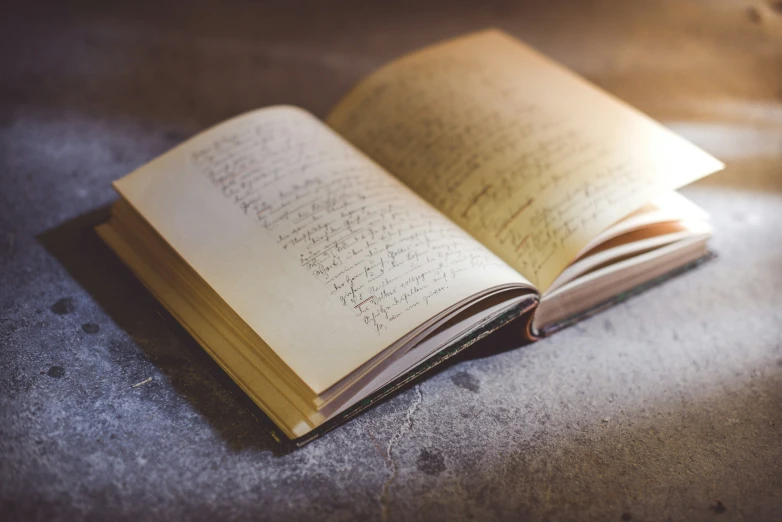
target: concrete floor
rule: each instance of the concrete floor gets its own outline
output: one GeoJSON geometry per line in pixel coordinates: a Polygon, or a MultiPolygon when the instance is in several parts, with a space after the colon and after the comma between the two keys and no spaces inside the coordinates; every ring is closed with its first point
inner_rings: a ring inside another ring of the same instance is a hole
{"type": "Polygon", "coordinates": [[[202,2],[38,6],[29,1],[5,8],[0,20],[0,517],[4,520],[350,520],[516,519],[535,520],[781,520],[782,509],[782,3],[757,1],[643,1],[513,2],[479,7],[467,2],[272,4],[236,0],[208,5],[202,2]],[[109,183],[205,127],[245,110],[277,103],[299,104],[321,116],[354,82],[386,60],[431,42],[488,25],[503,27],[685,135],[728,163],[727,170],[684,190],[713,216],[719,259],[540,343],[521,347],[511,334],[492,337],[461,359],[302,450],[283,454],[261,430],[256,409],[98,241],[91,230],[115,196],[109,183]]]}

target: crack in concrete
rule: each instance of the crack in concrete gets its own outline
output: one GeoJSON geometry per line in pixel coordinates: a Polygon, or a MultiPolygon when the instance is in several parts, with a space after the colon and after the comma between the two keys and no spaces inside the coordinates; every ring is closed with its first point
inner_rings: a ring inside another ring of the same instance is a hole
{"type": "Polygon", "coordinates": [[[393,450],[404,435],[411,431],[413,424],[413,416],[420,406],[423,400],[423,395],[419,384],[414,387],[417,395],[407,410],[404,421],[402,424],[389,440],[386,449],[386,463],[391,472],[389,476],[384,483],[380,497],[381,509],[381,518],[382,522],[386,522],[389,518],[390,508],[390,490],[398,475],[398,467],[393,456],[393,450]]]}

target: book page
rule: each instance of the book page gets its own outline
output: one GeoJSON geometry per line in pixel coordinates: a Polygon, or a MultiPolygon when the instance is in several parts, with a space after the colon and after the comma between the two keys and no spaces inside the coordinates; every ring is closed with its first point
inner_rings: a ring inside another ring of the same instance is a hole
{"type": "Polygon", "coordinates": [[[411,330],[448,307],[486,289],[505,284],[530,285],[511,268],[310,114],[292,107],[276,107],[242,115],[196,137],[116,183],[117,190],[315,393],[320,393],[411,330]]]}
{"type": "Polygon", "coordinates": [[[677,188],[723,167],[717,160],[630,107],[501,32],[490,30],[439,44],[395,61],[364,80],[337,105],[327,123],[497,254],[543,291],[593,237],[661,192],[677,188]]]}

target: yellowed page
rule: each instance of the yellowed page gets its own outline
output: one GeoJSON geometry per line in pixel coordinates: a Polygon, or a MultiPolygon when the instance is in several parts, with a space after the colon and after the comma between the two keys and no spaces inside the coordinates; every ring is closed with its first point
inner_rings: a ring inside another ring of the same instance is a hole
{"type": "Polygon", "coordinates": [[[311,115],[293,107],[274,107],[239,116],[196,137],[115,183],[117,190],[315,393],[320,393],[424,321],[452,305],[487,288],[510,283],[529,284],[511,268],[311,115]]]}
{"type": "Polygon", "coordinates": [[[473,34],[419,51],[390,64],[364,80],[340,102],[327,120],[328,124],[483,243],[544,291],[587,243],[608,226],[652,199],[656,194],[684,185],[724,167],[720,162],[637,111],[497,30],[473,34]]]}

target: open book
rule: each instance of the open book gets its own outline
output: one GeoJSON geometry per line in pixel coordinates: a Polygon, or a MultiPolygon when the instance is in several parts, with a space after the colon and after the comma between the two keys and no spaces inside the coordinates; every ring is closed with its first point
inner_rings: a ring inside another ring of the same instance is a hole
{"type": "Polygon", "coordinates": [[[121,197],[98,233],[162,303],[290,439],[305,443],[479,338],[514,319],[530,339],[545,335],[569,320],[704,256],[710,231],[705,213],[674,190],[723,167],[717,160],[630,107],[501,32],[489,30],[435,45],[392,62],[362,81],[333,110],[325,123],[298,107],[276,106],[243,114],[202,133],[114,183],[121,197]]]}

